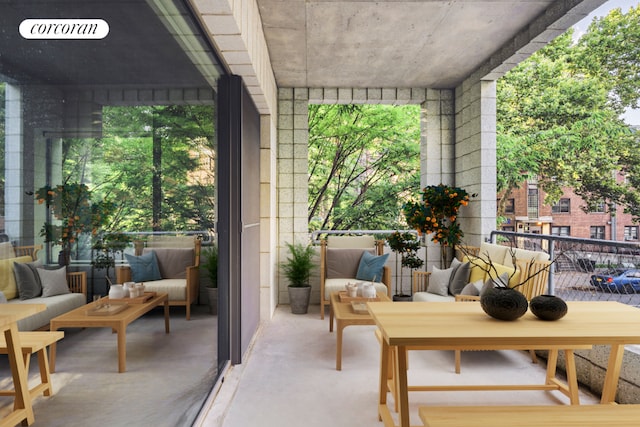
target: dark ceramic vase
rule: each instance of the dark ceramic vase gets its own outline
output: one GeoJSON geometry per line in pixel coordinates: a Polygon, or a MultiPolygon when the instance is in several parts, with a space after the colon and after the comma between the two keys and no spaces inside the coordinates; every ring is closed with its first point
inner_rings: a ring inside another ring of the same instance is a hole
{"type": "Polygon", "coordinates": [[[566,303],[560,298],[556,296],[543,294],[535,297],[530,302],[530,309],[533,314],[542,320],[546,320],[550,321],[557,320],[565,316],[568,308],[566,303]]]}
{"type": "Polygon", "coordinates": [[[521,293],[516,290],[508,288],[494,288],[488,290],[481,296],[480,301],[482,309],[490,316],[498,320],[511,321],[518,319],[526,313],[528,306],[527,298],[521,293]]]}

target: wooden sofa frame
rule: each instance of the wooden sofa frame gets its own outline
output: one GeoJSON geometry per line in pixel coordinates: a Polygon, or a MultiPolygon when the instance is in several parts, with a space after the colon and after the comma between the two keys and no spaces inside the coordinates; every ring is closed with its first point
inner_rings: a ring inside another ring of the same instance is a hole
{"type": "MultiPolygon", "coordinates": [[[[330,305],[330,298],[325,298],[325,286],[327,263],[326,265],[327,247],[327,239],[322,239],[320,243],[320,305],[321,303],[320,311],[321,319],[324,319],[325,307],[330,305]]],[[[381,282],[385,284],[387,288],[387,296],[391,299],[391,271],[386,265],[383,269],[383,276],[381,282]]],[[[385,241],[383,240],[375,240],[375,251],[378,256],[383,254],[385,241]]],[[[366,247],[361,249],[366,250],[366,247]]],[[[354,249],[360,249],[359,247],[354,249]]]]}
{"type": "MultiPolygon", "coordinates": [[[[186,296],[184,300],[169,300],[169,306],[184,306],[186,310],[186,320],[190,320],[191,310],[191,304],[196,302],[198,295],[199,280],[200,270],[199,272],[201,249],[201,239],[194,239],[194,265],[187,267],[186,274],[186,296]]],[[[131,270],[128,265],[116,266],[116,283],[124,283],[131,280],[131,270]]],[[[145,241],[134,241],[134,254],[138,256],[142,255],[145,245],[145,241]]],[[[170,246],[155,246],[158,248],[162,247],[166,248],[170,246]]]]}

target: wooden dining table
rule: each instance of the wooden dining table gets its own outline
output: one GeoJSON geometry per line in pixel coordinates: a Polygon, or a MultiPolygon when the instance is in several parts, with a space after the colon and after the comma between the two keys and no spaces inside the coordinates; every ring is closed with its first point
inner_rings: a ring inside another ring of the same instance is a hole
{"type": "Polygon", "coordinates": [[[577,387],[573,349],[589,347],[595,345],[609,345],[611,349],[600,403],[609,403],[614,401],[617,388],[625,344],[640,344],[640,309],[617,302],[603,302],[569,301],[567,315],[558,321],[542,321],[529,312],[516,321],[502,321],[494,319],[485,314],[479,304],[448,302],[414,302],[404,303],[382,302],[368,302],[368,308],[382,338],[381,351],[378,413],[385,426],[395,426],[387,401],[389,378],[394,378],[398,403],[398,422],[401,427],[409,427],[408,391],[455,390],[530,389],[521,385],[508,386],[491,384],[484,386],[437,386],[409,387],[407,376],[407,349],[436,350],[492,350],[515,349],[550,350],[550,362],[553,358],[552,372],[555,372],[555,363],[558,351],[564,350],[567,357],[567,385],[563,384],[547,375],[546,384],[529,387],[542,390],[557,389],[572,397],[572,403],[576,403],[577,387]],[[392,355],[395,359],[395,372],[388,372],[392,355]]]}
{"type": "Polygon", "coordinates": [[[7,348],[7,352],[15,390],[15,397],[13,411],[6,416],[0,419],[0,427],[9,426],[14,426],[25,421],[27,425],[31,425],[35,420],[28,384],[28,379],[22,354],[20,339],[17,327],[17,321],[47,309],[44,304],[2,304],[0,307],[0,327],[5,337],[7,348]]]}

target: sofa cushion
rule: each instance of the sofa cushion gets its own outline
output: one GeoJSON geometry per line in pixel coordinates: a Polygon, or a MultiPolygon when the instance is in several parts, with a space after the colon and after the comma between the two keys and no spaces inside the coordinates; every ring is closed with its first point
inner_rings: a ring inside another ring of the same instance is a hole
{"type": "Polygon", "coordinates": [[[450,302],[454,301],[454,296],[449,295],[445,295],[445,296],[437,294],[426,292],[416,292],[413,296],[413,301],[422,302],[450,302]]]}
{"type": "Polygon", "coordinates": [[[442,270],[434,266],[432,272],[429,277],[429,281],[427,289],[427,293],[430,293],[438,295],[445,296],[449,295],[449,282],[454,269],[450,268],[442,270]]]}
{"type": "MultiPolygon", "coordinates": [[[[527,250],[523,249],[515,248],[513,251],[513,256],[518,260],[533,261],[544,261],[549,260],[549,254],[544,252],[527,250]]],[[[513,259],[511,254],[508,250],[502,263],[507,266],[513,267],[513,259]]]]}
{"type": "Polygon", "coordinates": [[[367,252],[373,255],[374,253],[374,249],[333,248],[326,248],[326,254],[325,258],[326,268],[326,279],[343,278],[355,279],[363,252],[367,252]]]}
{"type": "Polygon", "coordinates": [[[42,266],[42,262],[38,259],[37,261],[26,263],[14,263],[13,266],[14,274],[18,290],[19,298],[22,300],[30,299],[42,295],[42,288],[39,275],[36,269],[42,266]]]}
{"type": "Polygon", "coordinates": [[[0,290],[4,293],[7,300],[10,300],[18,297],[18,290],[13,269],[14,262],[23,263],[31,262],[32,258],[29,256],[23,256],[21,257],[4,259],[0,260],[0,290]]]}
{"type": "Polygon", "coordinates": [[[488,265],[483,259],[476,257],[466,257],[466,255],[463,259],[464,262],[470,262],[470,274],[467,282],[475,282],[478,280],[485,280],[487,265],[488,265]]]}
{"type": "MultiPolygon", "coordinates": [[[[346,285],[350,283],[356,283],[357,281],[353,278],[335,278],[331,279],[326,279],[325,282],[324,297],[326,301],[330,298],[330,294],[334,292],[346,291],[346,285]]],[[[388,294],[387,288],[385,284],[380,282],[374,282],[374,286],[377,292],[388,294]]]]}
{"type": "Polygon", "coordinates": [[[48,297],[38,297],[27,300],[14,299],[9,302],[11,304],[46,304],[46,310],[20,320],[17,322],[18,330],[23,331],[30,331],[42,328],[49,325],[51,319],[55,317],[63,314],[69,311],[82,306],[87,303],[85,294],[79,293],[69,293],[67,294],[59,295],[48,297]]]}
{"type": "Polygon", "coordinates": [[[186,279],[161,279],[159,280],[149,281],[144,283],[145,287],[145,292],[150,292],[167,293],[169,301],[186,301],[186,279]]]}
{"type": "Polygon", "coordinates": [[[493,266],[488,273],[486,278],[499,279],[503,285],[509,283],[507,284],[511,287],[515,286],[519,284],[520,274],[520,270],[517,270],[512,267],[505,266],[500,264],[495,264],[494,262],[493,266]]]}
{"type": "Polygon", "coordinates": [[[42,297],[48,297],[70,293],[68,286],[66,275],[66,265],[60,268],[52,270],[48,270],[43,268],[38,268],[36,269],[38,273],[42,287],[42,297]]]}
{"type": "Polygon", "coordinates": [[[16,257],[14,248],[11,242],[0,242],[0,259],[9,259],[14,258],[16,257]]]}
{"type": "Polygon", "coordinates": [[[507,253],[509,248],[505,246],[484,242],[482,242],[480,248],[478,256],[486,261],[490,261],[494,263],[502,264],[507,253]]]}
{"type": "Polygon", "coordinates": [[[151,252],[155,253],[160,274],[163,279],[186,279],[186,268],[195,265],[195,252],[193,248],[156,248],[152,249],[148,248],[143,248],[143,255],[151,252]]]}
{"type": "Polygon", "coordinates": [[[454,270],[449,282],[449,294],[454,295],[459,294],[465,286],[469,281],[470,274],[471,270],[471,266],[469,262],[461,262],[456,258],[454,258],[450,266],[455,269],[454,270]]]}
{"type": "Polygon", "coordinates": [[[135,282],[144,282],[158,280],[162,279],[159,268],[155,252],[153,250],[148,253],[138,256],[124,253],[131,270],[132,280],[135,282]]]}
{"type": "Polygon", "coordinates": [[[460,293],[461,295],[478,296],[480,295],[480,291],[485,283],[481,280],[477,280],[477,281],[469,283],[462,289],[460,293]]]}
{"type": "Polygon", "coordinates": [[[365,251],[362,254],[356,275],[356,280],[373,281],[378,281],[382,279],[384,266],[390,254],[386,254],[377,256],[365,251]]]}

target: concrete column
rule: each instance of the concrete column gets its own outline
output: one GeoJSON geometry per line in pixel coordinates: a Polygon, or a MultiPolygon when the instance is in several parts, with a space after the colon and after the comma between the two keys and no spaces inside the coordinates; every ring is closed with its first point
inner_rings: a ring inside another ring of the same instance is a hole
{"type": "Polygon", "coordinates": [[[271,318],[278,303],[277,278],[277,200],[276,177],[277,165],[276,141],[277,125],[276,120],[277,114],[261,116],[260,179],[260,230],[261,234],[260,243],[260,320],[267,320],[271,318]]]}
{"type": "MultiPolygon", "coordinates": [[[[285,89],[280,88],[279,95],[277,174],[278,184],[277,189],[278,207],[277,211],[278,219],[278,260],[284,260],[287,256],[287,249],[285,243],[309,242],[308,223],[308,112],[309,92],[307,88],[285,89]]],[[[278,301],[282,303],[288,303],[287,283],[281,276],[278,268],[278,301]]],[[[313,283],[311,301],[319,301],[319,284],[313,283]]]]}
{"type": "Polygon", "coordinates": [[[457,186],[464,188],[470,193],[476,193],[477,197],[472,199],[468,207],[461,212],[460,221],[465,234],[465,243],[476,246],[496,228],[496,192],[497,188],[496,169],[496,82],[469,79],[455,90],[455,182],[457,186]]]}

